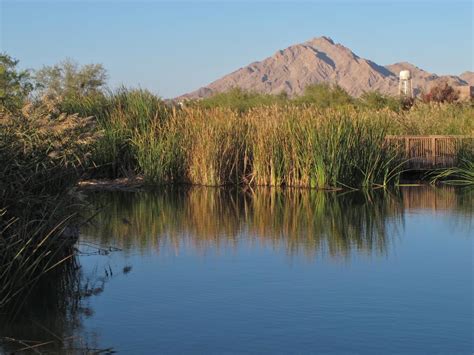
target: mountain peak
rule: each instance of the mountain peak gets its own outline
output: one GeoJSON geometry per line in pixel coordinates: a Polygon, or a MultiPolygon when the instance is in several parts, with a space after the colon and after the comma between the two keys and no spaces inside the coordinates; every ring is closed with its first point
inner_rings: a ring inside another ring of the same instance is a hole
{"type": "Polygon", "coordinates": [[[474,86],[474,72],[470,71],[466,71],[460,75],[460,78],[464,80],[468,85],[470,85],[474,86]]]}
{"type": "Polygon", "coordinates": [[[305,42],[305,43],[310,44],[328,44],[335,45],[335,42],[330,37],[326,36],[322,36],[318,37],[315,37],[305,42]]]}
{"type": "MultiPolygon", "coordinates": [[[[372,61],[359,57],[348,48],[340,44],[336,44],[330,37],[322,36],[313,38],[303,43],[292,45],[285,49],[277,51],[274,55],[260,61],[254,62],[227,75],[215,81],[204,87],[182,96],[188,98],[207,97],[219,92],[223,92],[236,87],[247,90],[271,94],[277,94],[284,92],[291,96],[301,94],[308,85],[320,83],[336,84],[340,86],[353,96],[359,96],[365,92],[372,91],[378,91],[385,94],[396,94],[398,90],[398,75],[400,70],[407,69],[413,72],[414,84],[423,91],[428,84],[438,80],[438,76],[423,70],[408,62],[395,63],[384,67],[372,61]]],[[[452,80],[454,84],[464,85],[468,82],[456,77],[452,80]]],[[[466,79],[471,79],[471,73],[465,73],[466,79]]]]}

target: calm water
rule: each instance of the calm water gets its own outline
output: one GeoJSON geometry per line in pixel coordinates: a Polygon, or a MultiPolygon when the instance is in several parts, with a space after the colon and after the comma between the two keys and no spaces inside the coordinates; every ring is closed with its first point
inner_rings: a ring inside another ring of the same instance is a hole
{"type": "MultiPolygon", "coordinates": [[[[473,354],[473,260],[474,216],[473,191],[413,186],[394,193],[327,193],[304,190],[264,190],[237,192],[206,188],[150,193],[98,193],[90,195],[90,199],[99,210],[93,224],[83,229],[77,268],[62,287],[74,289],[71,293],[65,292],[58,303],[53,307],[44,306],[23,318],[0,328],[0,335],[54,342],[40,349],[64,352],[74,349],[106,349],[129,354],[172,353],[361,353],[473,354]],[[56,338],[65,339],[60,346],[56,338]]],[[[11,342],[4,349],[16,347],[11,342]]]]}

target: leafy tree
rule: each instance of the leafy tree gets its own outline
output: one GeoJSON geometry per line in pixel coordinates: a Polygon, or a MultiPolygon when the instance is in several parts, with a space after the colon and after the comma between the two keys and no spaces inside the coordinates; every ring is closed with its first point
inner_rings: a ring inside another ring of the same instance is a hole
{"type": "Polygon", "coordinates": [[[398,112],[402,105],[401,101],[398,98],[382,94],[376,91],[367,92],[362,95],[359,99],[360,104],[368,108],[373,109],[379,110],[380,109],[389,108],[390,110],[398,112]]]}
{"type": "Polygon", "coordinates": [[[446,82],[443,82],[431,88],[431,90],[426,94],[421,97],[424,102],[446,102],[451,103],[457,101],[459,98],[459,92],[456,90],[446,82]]]}
{"type": "Polygon", "coordinates": [[[233,88],[225,92],[218,93],[208,98],[203,99],[197,102],[199,106],[208,108],[215,107],[222,107],[231,108],[243,112],[247,111],[252,108],[264,106],[269,106],[275,104],[285,103],[288,99],[286,94],[282,93],[278,95],[265,94],[252,91],[247,91],[240,88],[233,88]]]}
{"type": "Polygon", "coordinates": [[[107,73],[104,67],[100,64],[89,64],[81,66],[69,59],[52,66],[45,66],[36,72],[35,78],[41,93],[65,97],[87,96],[94,94],[101,93],[106,83],[107,77],[107,73]]]}
{"type": "Polygon", "coordinates": [[[332,86],[328,84],[314,84],[306,87],[302,95],[296,98],[295,101],[296,103],[307,104],[313,104],[323,108],[352,104],[354,100],[344,89],[339,86],[332,86]]]}
{"type": "Polygon", "coordinates": [[[34,88],[34,86],[31,80],[30,72],[27,70],[18,70],[17,67],[19,61],[4,53],[0,53],[0,112],[13,112],[19,109],[23,106],[25,100],[34,88]]]}

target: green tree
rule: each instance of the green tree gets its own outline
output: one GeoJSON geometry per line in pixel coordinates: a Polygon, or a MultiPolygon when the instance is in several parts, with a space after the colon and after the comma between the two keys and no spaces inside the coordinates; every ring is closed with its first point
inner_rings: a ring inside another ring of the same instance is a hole
{"type": "Polygon", "coordinates": [[[379,109],[389,108],[390,110],[398,112],[401,107],[401,102],[398,98],[386,95],[380,93],[375,91],[365,92],[359,99],[359,103],[364,106],[370,109],[381,110],[379,109]]]}
{"type": "Polygon", "coordinates": [[[352,104],[354,100],[344,89],[339,86],[335,85],[331,85],[324,83],[319,84],[315,84],[307,86],[304,91],[302,95],[294,99],[295,103],[300,104],[313,104],[318,106],[322,108],[342,106],[352,104]]]}
{"type": "Polygon", "coordinates": [[[288,101],[287,95],[284,93],[277,95],[266,94],[253,91],[249,91],[236,87],[224,92],[218,93],[210,97],[200,100],[197,104],[202,107],[208,108],[215,107],[222,107],[231,108],[243,112],[247,111],[252,108],[284,103],[288,101]]]}
{"type": "Polygon", "coordinates": [[[51,66],[45,66],[36,72],[35,78],[40,92],[44,94],[52,94],[58,96],[68,97],[85,96],[100,93],[103,91],[108,77],[105,68],[100,64],[89,64],[81,66],[68,58],[58,64],[51,66]]]}
{"type": "Polygon", "coordinates": [[[4,53],[0,53],[0,112],[13,112],[21,108],[25,100],[34,88],[34,87],[29,70],[18,70],[17,67],[19,61],[4,53]]]}
{"type": "Polygon", "coordinates": [[[436,102],[440,103],[444,102],[453,103],[459,99],[459,91],[455,89],[450,85],[446,82],[442,82],[437,85],[433,86],[430,91],[426,94],[422,95],[422,100],[425,102],[436,102]]]}

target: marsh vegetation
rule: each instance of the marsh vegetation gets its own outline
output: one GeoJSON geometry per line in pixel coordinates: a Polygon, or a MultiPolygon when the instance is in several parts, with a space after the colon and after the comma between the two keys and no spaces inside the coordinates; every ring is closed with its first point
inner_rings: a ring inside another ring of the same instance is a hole
{"type": "MultiPolygon", "coordinates": [[[[30,292],[44,280],[43,276],[59,269],[73,259],[82,202],[74,191],[77,180],[87,178],[111,178],[143,175],[149,185],[191,184],[195,185],[247,187],[263,186],[284,187],[299,187],[338,190],[396,186],[404,169],[399,153],[383,142],[386,134],[454,134],[471,135],[474,131],[473,108],[470,103],[434,103],[416,102],[410,107],[394,98],[371,92],[357,99],[351,97],[340,88],[320,85],[309,87],[302,97],[289,98],[284,95],[273,96],[235,90],[204,100],[186,102],[182,105],[165,101],[146,90],[121,88],[111,92],[105,89],[106,73],[101,66],[93,65],[83,67],[67,62],[32,73],[17,70],[18,62],[6,55],[1,55],[0,126],[0,308],[22,299],[19,295],[30,292]]],[[[455,170],[440,172],[436,179],[454,177],[457,183],[472,184],[472,150],[464,150],[460,166],[455,170]]]]}

